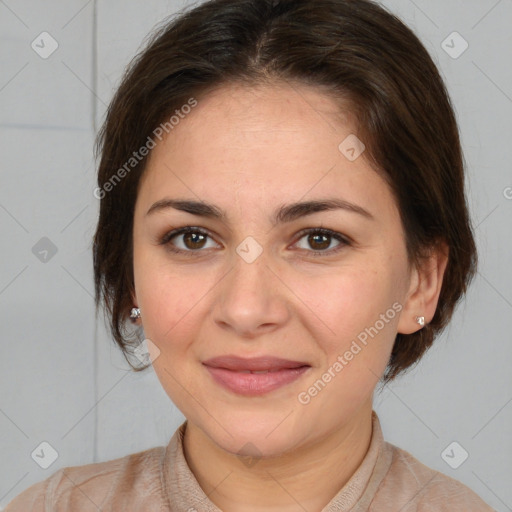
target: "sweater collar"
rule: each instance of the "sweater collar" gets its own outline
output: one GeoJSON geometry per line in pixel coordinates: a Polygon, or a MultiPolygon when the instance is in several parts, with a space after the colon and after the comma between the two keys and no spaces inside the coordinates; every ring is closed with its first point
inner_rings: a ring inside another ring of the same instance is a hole
{"type": "MultiPolygon", "coordinates": [[[[324,508],[321,512],[360,512],[367,511],[372,500],[391,463],[392,453],[388,446],[384,441],[379,419],[375,411],[372,411],[372,436],[368,450],[361,464],[349,480],[339,491],[324,508]]],[[[222,512],[205,494],[191,470],[185,458],[183,447],[183,440],[187,422],[185,420],[176,430],[165,450],[161,476],[163,487],[164,497],[170,510],[174,512],[222,512]]]]}

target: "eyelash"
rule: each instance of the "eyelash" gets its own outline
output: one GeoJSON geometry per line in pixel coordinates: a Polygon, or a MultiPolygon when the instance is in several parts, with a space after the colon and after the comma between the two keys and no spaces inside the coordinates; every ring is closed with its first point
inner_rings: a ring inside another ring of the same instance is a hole
{"type": "MultiPolygon", "coordinates": [[[[167,233],[160,239],[159,244],[162,245],[166,245],[168,250],[174,253],[183,254],[187,256],[194,257],[203,252],[201,249],[195,250],[186,250],[178,249],[169,242],[175,237],[185,234],[194,233],[204,235],[212,238],[208,232],[200,228],[189,226],[183,228],[179,228],[167,233]]],[[[296,243],[305,236],[312,233],[325,235],[333,238],[340,242],[340,245],[333,249],[321,251],[306,251],[315,257],[329,255],[336,253],[343,249],[346,246],[352,245],[351,240],[347,237],[336,232],[325,228],[308,228],[300,232],[296,243]]]]}

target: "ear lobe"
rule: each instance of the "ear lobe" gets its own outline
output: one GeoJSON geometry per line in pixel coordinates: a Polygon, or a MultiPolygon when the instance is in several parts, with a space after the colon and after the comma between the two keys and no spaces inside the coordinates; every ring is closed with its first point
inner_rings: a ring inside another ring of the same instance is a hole
{"type": "Polygon", "coordinates": [[[134,307],[138,307],[137,302],[136,294],[135,291],[131,291],[133,292],[130,292],[131,299],[133,306],[134,307]]]}
{"type": "Polygon", "coordinates": [[[130,308],[129,318],[132,323],[136,324],[140,324],[140,316],[138,317],[132,317],[133,310],[134,308],[138,308],[138,303],[135,292],[133,290],[130,294],[132,305],[130,308]]]}
{"type": "Polygon", "coordinates": [[[430,254],[427,259],[423,260],[420,268],[414,268],[410,286],[405,304],[403,308],[398,326],[398,332],[404,334],[410,334],[419,330],[420,326],[416,321],[416,316],[424,316],[426,325],[432,320],[436,310],[445,272],[449,257],[449,248],[445,242],[440,242],[433,247],[430,254]]]}

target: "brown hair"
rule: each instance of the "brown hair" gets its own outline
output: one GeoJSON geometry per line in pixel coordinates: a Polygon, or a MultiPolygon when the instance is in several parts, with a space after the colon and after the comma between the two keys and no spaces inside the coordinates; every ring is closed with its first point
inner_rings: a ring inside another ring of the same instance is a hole
{"type": "Polygon", "coordinates": [[[103,302],[113,337],[126,356],[133,343],[127,321],[131,307],[131,293],[134,289],[132,247],[133,216],[138,184],[148,158],[142,158],[128,170],[126,164],[137,150],[147,144],[155,129],[191,98],[199,98],[215,88],[231,82],[242,82],[249,85],[266,84],[281,80],[316,87],[347,105],[347,101],[358,122],[357,134],[366,146],[365,157],[389,184],[397,202],[404,228],[409,262],[417,265],[439,241],[444,241],[450,251],[436,311],[432,321],[413,334],[397,334],[383,382],[389,381],[418,361],[449,321],[458,302],[476,273],[477,254],[464,191],[464,165],[456,119],[448,93],[436,67],[424,46],[408,27],[377,3],[369,0],[210,0],[180,13],[153,33],[144,49],[131,62],[109,106],[105,121],[98,135],[96,150],[101,157],[98,173],[98,189],[101,199],[99,219],[93,245],[96,306],[103,302]]]}

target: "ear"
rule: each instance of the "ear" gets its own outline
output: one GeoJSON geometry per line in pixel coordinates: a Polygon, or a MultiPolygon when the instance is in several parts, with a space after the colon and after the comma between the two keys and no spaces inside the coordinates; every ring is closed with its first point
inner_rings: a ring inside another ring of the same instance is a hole
{"type": "Polygon", "coordinates": [[[449,255],[449,248],[444,241],[435,245],[431,248],[431,252],[428,258],[422,262],[420,268],[414,267],[411,272],[409,288],[398,325],[398,332],[404,334],[410,334],[418,331],[421,327],[416,321],[417,316],[424,316],[426,325],[432,320],[436,310],[449,255]]]}

